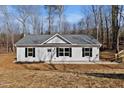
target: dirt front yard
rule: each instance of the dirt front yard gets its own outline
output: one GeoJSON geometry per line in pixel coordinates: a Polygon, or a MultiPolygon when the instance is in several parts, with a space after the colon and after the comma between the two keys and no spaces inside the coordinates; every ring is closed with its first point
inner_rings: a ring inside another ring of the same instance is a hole
{"type": "Polygon", "coordinates": [[[124,87],[124,65],[122,64],[71,64],[61,65],[63,64],[50,65],[42,63],[28,64],[16,64],[12,62],[15,60],[15,54],[0,54],[0,87],[124,87]]]}

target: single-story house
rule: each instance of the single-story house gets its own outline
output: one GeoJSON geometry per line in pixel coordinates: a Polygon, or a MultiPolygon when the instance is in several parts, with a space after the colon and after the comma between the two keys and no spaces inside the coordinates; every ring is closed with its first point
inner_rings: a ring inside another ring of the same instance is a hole
{"type": "Polygon", "coordinates": [[[56,34],[52,35],[28,35],[24,37],[15,44],[16,48],[17,62],[90,62],[99,61],[99,49],[101,45],[98,41],[91,36],[83,35],[65,35],[56,34]]]}

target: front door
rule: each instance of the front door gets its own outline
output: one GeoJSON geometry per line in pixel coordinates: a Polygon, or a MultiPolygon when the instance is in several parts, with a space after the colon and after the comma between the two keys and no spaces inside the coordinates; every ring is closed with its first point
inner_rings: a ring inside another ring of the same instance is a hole
{"type": "Polygon", "coordinates": [[[55,48],[48,48],[47,51],[47,57],[48,61],[53,61],[54,57],[55,59],[56,52],[55,48]]]}

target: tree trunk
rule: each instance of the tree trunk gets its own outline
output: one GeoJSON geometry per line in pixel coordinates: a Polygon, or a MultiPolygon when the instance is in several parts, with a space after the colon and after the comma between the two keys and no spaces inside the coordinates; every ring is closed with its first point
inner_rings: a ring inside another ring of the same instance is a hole
{"type": "Polygon", "coordinates": [[[8,25],[6,23],[6,49],[8,53],[9,51],[9,42],[8,29],[8,25]]]}
{"type": "Polygon", "coordinates": [[[59,15],[59,34],[61,31],[61,15],[59,15]]]}
{"type": "Polygon", "coordinates": [[[112,49],[114,50],[115,49],[117,54],[118,51],[119,53],[119,45],[118,40],[119,36],[118,33],[119,29],[118,22],[118,9],[119,11],[118,5],[112,5],[112,41],[113,39],[112,44],[112,49]]]}
{"type": "Polygon", "coordinates": [[[41,28],[40,31],[41,29],[40,34],[42,35],[44,31],[44,26],[43,22],[43,18],[42,16],[42,20],[41,23],[42,21],[41,26],[41,28]]]}
{"type": "Polygon", "coordinates": [[[117,43],[116,47],[117,45],[116,52],[117,54],[119,51],[119,39],[120,35],[118,31],[117,39],[117,43]]]}
{"type": "Polygon", "coordinates": [[[103,22],[102,13],[102,8],[101,6],[99,10],[100,14],[100,26],[101,36],[100,34],[101,38],[100,37],[101,40],[102,45],[103,44],[104,38],[103,26],[103,22]]]}
{"type": "Polygon", "coordinates": [[[9,51],[9,44],[8,39],[9,41],[8,37],[8,33],[7,32],[6,38],[6,42],[7,54],[9,51]]]}
{"type": "Polygon", "coordinates": [[[108,23],[107,16],[105,16],[105,21],[106,27],[107,37],[106,35],[107,40],[106,38],[107,45],[107,48],[109,48],[109,32],[108,23]]]}
{"type": "Polygon", "coordinates": [[[95,7],[96,6],[92,5],[92,9],[94,17],[95,27],[94,35],[93,35],[98,41],[98,36],[97,38],[98,34],[98,29],[97,25],[98,27],[97,16],[97,10],[96,12],[95,7]]]}
{"type": "Polygon", "coordinates": [[[51,34],[51,8],[49,8],[49,18],[48,16],[49,23],[48,30],[48,34],[51,34]]]}
{"type": "Polygon", "coordinates": [[[11,35],[12,33],[11,37],[12,47],[12,51],[13,53],[15,49],[14,44],[14,33],[12,31],[11,35]]]}

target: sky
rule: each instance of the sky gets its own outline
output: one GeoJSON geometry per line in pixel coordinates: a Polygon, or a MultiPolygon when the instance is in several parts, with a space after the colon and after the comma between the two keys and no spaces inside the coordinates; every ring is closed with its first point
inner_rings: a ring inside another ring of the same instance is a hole
{"type": "MultiPolygon", "coordinates": [[[[91,6],[85,5],[64,5],[65,9],[64,12],[64,16],[65,16],[67,21],[73,24],[76,23],[78,23],[84,16],[88,14],[88,10],[89,12],[91,8],[91,6]]],[[[44,16],[46,19],[47,15],[46,11],[43,6],[44,5],[40,6],[41,7],[43,8],[41,8],[42,10],[41,11],[43,12],[41,13],[43,17],[44,16]]],[[[17,15],[17,14],[13,8],[13,6],[9,6],[8,8],[10,13],[12,13],[16,15],[17,15]]],[[[35,6],[38,7],[39,7],[39,6],[35,6]]]]}
{"type": "MultiPolygon", "coordinates": [[[[84,15],[85,12],[86,14],[85,10],[86,10],[91,6],[84,5],[80,6],[82,5],[65,5],[64,8],[65,6],[64,15],[65,16],[67,21],[73,24],[79,22],[82,18],[84,15]],[[82,11],[83,9],[83,13],[82,11]]],[[[10,6],[8,7],[10,12],[11,13],[17,14],[16,13],[12,7],[14,6],[10,6]]],[[[42,9],[41,12],[42,10],[42,15],[45,16],[47,16],[46,11],[43,7],[42,5],[42,9]]]]}
{"type": "MultiPolygon", "coordinates": [[[[73,24],[74,23],[80,22],[79,21],[82,17],[81,8],[83,7],[79,5],[65,5],[64,8],[65,6],[64,14],[66,17],[67,21],[73,24]]],[[[43,15],[46,15],[46,12],[44,8],[42,9],[43,13],[42,11],[43,15]]],[[[84,5],[84,7],[85,7],[85,6],[84,5]]]]}
{"type": "MultiPolygon", "coordinates": [[[[87,16],[91,16],[92,19],[93,17],[91,15],[92,8],[91,5],[64,5],[64,13],[63,13],[66,19],[65,22],[67,21],[69,24],[71,28],[74,24],[78,24],[81,20],[82,18],[84,22],[87,16]]],[[[43,5],[36,5],[34,6],[33,7],[33,8],[27,6],[28,8],[27,7],[27,12],[29,12],[29,7],[30,9],[34,9],[33,11],[34,13],[37,7],[39,12],[40,12],[39,15],[41,16],[37,16],[41,19],[41,22],[43,17],[43,23],[45,30],[48,28],[48,19],[47,21],[48,15],[47,10],[45,9],[43,5]]],[[[10,16],[12,20],[9,21],[12,22],[14,24],[19,24],[19,26],[22,26],[21,22],[20,22],[16,19],[19,18],[18,15],[20,13],[16,13],[18,12],[15,7],[16,6],[11,5],[7,6],[7,8],[8,9],[10,14],[12,15],[10,16]]],[[[1,16],[4,14],[0,11],[0,17],[1,21],[0,23],[0,27],[4,26],[4,21],[6,21],[6,18],[2,18],[5,16],[1,16]]],[[[58,27],[58,20],[59,20],[57,16],[55,16],[53,25],[56,27],[57,25],[58,27]]],[[[26,26],[32,29],[31,27],[32,27],[31,21],[30,19],[26,21],[28,25],[26,26]]],[[[108,9],[111,7],[105,6],[103,7],[106,9],[102,10],[106,12],[111,10],[108,9]]],[[[90,25],[91,27],[95,25],[93,24],[90,25]]],[[[86,26],[84,23],[84,27],[86,26]]],[[[2,7],[1,5],[0,7],[2,7]]],[[[32,12],[31,10],[30,12],[32,12]]],[[[92,22],[91,20],[90,22],[92,22]]]]}
{"type": "MultiPolygon", "coordinates": [[[[64,8],[64,15],[66,19],[69,23],[73,25],[73,24],[77,24],[83,17],[83,15],[84,17],[87,12],[85,11],[91,8],[91,6],[86,5],[81,5],[83,6],[79,5],[65,5],[64,8]]],[[[17,11],[12,7],[16,7],[14,6],[10,6],[12,5],[8,6],[9,13],[12,15],[15,20],[16,21],[10,20],[16,23],[17,22],[18,22],[16,18],[14,17],[17,17],[17,13],[18,15],[17,11]]],[[[38,7],[42,8],[41,9],[41,18],[42,16],[46,19],[48,17],[47,14],[46,10],[45,10],[44,6],[35,6],[39,9],[38,7]]],[[[45,19],[44,21],[44,26],[47,26],[48,24],[46,20],[45,19]]],[[[3,19],[2,16],[3,15],[0,15],[1,21],[3,19]]],[[[57,21],[54,23],[56,24],[57,22],[57,21]]],[[[58,20],[57,19],[57,18],[54,19],[58,20]]],[[[1,25],[3,23],[2,21],[1,25]]]]}
{"type": "Polygon", "coordinates": [[[71,6],[65,6],[65,13],[64,13],[67,19],[70,23],[75,23],[79,22],[80,19],[81,21],[82,15],[81,10],[81,6],[79,5],[75,5],[71,6]]]}

